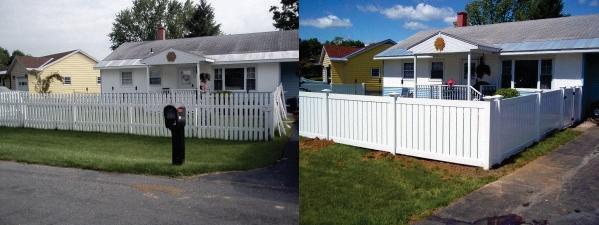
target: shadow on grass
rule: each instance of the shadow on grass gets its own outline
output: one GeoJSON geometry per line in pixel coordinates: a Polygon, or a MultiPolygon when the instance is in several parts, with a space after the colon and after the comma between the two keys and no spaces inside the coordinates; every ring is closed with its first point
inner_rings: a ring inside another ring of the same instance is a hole
{"type": "Polygon", "coordinates": [[[280,137],[272,141],[264,142],[232,141],[186,138],[186,160],[184,165],[178,166],[171,165],[171,138],[118,134],[46,130],[22,128],[12,128],[0,127],[0,131],[3,135],[0,144],[0,159],[22,162],[67,167],[72,167],[105,171],[168,176],[183,176],[220,171],[245,170],[271,165],[279,158],[287,137],[280,137]]]}

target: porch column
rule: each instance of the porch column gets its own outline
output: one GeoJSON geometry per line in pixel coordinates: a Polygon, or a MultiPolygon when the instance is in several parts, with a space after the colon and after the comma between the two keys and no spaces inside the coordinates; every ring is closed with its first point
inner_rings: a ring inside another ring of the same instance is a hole
{"type": "Polygon", "coordinates": [[[413,69],[414,75],[413,73],[414,81],[414,89],[413,98],[417,98],[417,57],[418,56],[414,55],[413,64],[413,69]]]}
{"type": "Polygon", "coordinates": [[[469,50],[467,58],[467,86],[468,100],[471,100],[471,94],[472,94],[470,89],[471,85],[471,53],[469,50]]]}
{"type": "Polygon", "coordinates": [[[150,67],[148,64],[146,67],[146,93],[149,93],[150,91],[150,67]]]}
{"type": "Polygon", "coordinates": [[[537,90],[540,90],[541,88],[540,77],[541,79],[541,60],[536,61],[538,62],[537,75],[537,90]]]}
{"type": "Polygon", "coordinates": [[[198,62],[196,66],[196,88],[199,92],[200,88],[200,84],[201,82],[200,79],[200,62],[198,62]]]}
{"type": "Polygon", "coordinates": [[[511,87],[512,89],[515,88],[515,60],[511,60],[511,87]]]}

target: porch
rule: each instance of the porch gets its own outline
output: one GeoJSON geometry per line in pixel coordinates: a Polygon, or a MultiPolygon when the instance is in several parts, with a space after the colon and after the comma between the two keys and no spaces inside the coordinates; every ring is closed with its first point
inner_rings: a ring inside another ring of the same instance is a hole
{"type": "Polygon", "coordinates": [[[557,89],[568,86],[581,86],[579,78],[581,72],[575,67],[581,60],[581,54],[553,54],[531,53],[527,55],[523,55],[512,53],[502,53],[499,48],[493,46],[475,42],[440,32],[404,49],[400,48],[389,49],[375,56],[374,60],[383,60],[384,66],[383,95],[393,94],[403,97],[444,99],[465,100],[479,100],[486,95],[492,95],[497,88],[512,88],[536,90],[545,89],[557,89]]]}

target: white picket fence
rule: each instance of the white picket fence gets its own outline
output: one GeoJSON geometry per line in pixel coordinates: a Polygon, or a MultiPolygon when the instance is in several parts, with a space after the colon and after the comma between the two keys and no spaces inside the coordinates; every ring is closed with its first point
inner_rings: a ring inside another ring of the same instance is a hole
{"type": "Polygon", "coordinates": [[[169,136],[170,132],[165,128],[163,116],[163,109],[166,105],[185,106],[187,114],[185,133],[187,137],[205,138],[231,140],[268,140],[273,138],[277,129],[280,134],[285,134],[284,123],[286,116],[282,87],[278,87],[274,92],[224,93],[130,93],[108,94],[38,94],[23,92],[12,92],[0,93],[0,126],[18,127],[115,133],[123,133],[154,136],[169,136]]]}
{"type": "Polygon", "coordinates": [[[386,96],[364,96],[323,93],[301,92],[299,96],[300,108],[300,135],[305,137],[329,139],[339,143],[389,152],[455,163],[482,167],[487,169],[542,138],[547,132],[569,126],[576,120],[580,119],[581,87],[532,94],[509,99],[490,98],[485,101],[464,101],[412,98],[397,98],[386,96]]]}

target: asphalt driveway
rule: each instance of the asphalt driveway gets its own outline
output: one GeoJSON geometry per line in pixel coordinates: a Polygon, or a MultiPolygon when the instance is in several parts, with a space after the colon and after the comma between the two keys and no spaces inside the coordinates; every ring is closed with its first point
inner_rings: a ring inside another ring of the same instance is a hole
{"type": "Polygon", "coordinates": [[[271,167],[249,171],[214,174],[178,179],[162,177],[109,173],[86,170],[23,164],[19,163],[0,161],[0,224],[6,225],[19,224],[297,224],[299,215],[298,201],[297,134],[287,144],[282,161],[271,167]]]}
{"type": "Polygon", "coordinates": [[[549,154],[536,160],[508,175],[497,180],[462,198],[445,208],[436,211],[434,215],[418,223],[431,225],[448,224],[500,224],[510,225],[525,224],[590,225],[599,224],[599,127],[592,127],[579,137],[549,154]]]}

